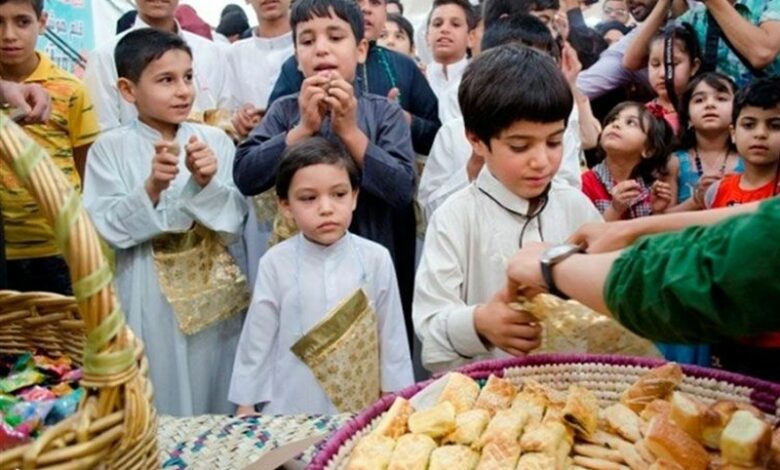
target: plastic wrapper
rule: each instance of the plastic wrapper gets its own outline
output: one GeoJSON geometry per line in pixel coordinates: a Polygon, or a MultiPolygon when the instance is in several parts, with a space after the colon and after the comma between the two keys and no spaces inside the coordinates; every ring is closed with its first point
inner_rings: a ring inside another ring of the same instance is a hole
{"type": "Polygon", "coordinates": [[[25,427],[21,427],[16,429],[7,424],[2,420],[0,420],[0,452],[25,444],[31,440],[31,433],[29,429],[25,427]]]}
{"type": "Polygon", "coordinates": [[[4,392],[7,393],[35,385],[43,383],[45,379],[45,375],[32,369],[29,369],[17,372],[5,378],[0,379],[0,392],[4,392]]]}
{"type": "Polygon", "coordinates": [[[63,356],[55,359],[39,355],[34,357],[34,365],[40,370],[46,372],[59,378],[61,378],[66,374],[72,370],[73,366],[72,361],[68,358],[63,356]]]}
{"type": "Polygon", "coordinates": [[[35,420],[40,423],[45,420],[53,408],[56,400],[48,400],[46,401],[24,402],[17,403],[11,410],[9,414],[11,416],[18,416],[23,424],[33,420],[35,420]]]}
{"type": "Polygon", "coordinates": [[[50,388],[51,393],[52,393],[57,397],[62,397],[70,394],[74,390],[69,383],[64,383],[64,382],[54,386],[50,388]]]}
{"type": "Polygon", "coordinates": [[[73,369],[67,373],[62,377],[62,381],[65,382],[75,382],[81,380],[83,376],[83,372],[82,369],[73,369]]]}
{"type": "Polygon", "coordinates": [[[0,413],[5,413],[17,403],[21,400],[13,396],[1,393],[0,394],[0,413]]]}
{"type": "Polygon", "coordinates": [[[17,394],[17,396],[25,401],[29,402],[51,400],[55,399],[57,397],[50,389],[39,386],[35,386],[28,389],[22,391],[17,394]]]}
{"type": "Polygon", "coordinates": [[[634,334],[609,317],[594,311],[575,301],[565,301],[549,294],[541,294],[530,300],[519,298],[517,303],[511,305],[514,309],[529,312],[543,324],[542,345],[532,353],[535,354],[560,352],[575,353],[606,354],[654,357],[661,357],[660,353],[653,343],[634,334]]]}
{"type": "Polygon", "coordinates": [[[84,393],[84,388],[79,388],[72,393],[55,401],[53,406],[45,421],[46,426],[53,425],[74,414],[84,393]]]}

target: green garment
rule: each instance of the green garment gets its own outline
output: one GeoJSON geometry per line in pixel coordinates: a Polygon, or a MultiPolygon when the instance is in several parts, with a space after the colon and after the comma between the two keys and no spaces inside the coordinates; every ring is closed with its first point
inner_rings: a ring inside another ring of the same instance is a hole
{"type": "Polygon", "coordinates": [[[645,237],[624,251],[612,267],[605,284],[604,295],[608,308],[619,322],[637,334],[655,341],[676,342],[714,342],[728,338],[780,330],[780,197],[762,203],[757,213],[737,216],[710,227],[692,227],[680,232],[645,237]]]}

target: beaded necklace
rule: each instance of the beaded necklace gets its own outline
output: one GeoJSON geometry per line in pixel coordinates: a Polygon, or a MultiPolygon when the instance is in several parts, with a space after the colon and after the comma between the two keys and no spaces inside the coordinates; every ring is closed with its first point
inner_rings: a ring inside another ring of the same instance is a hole
{"type": "MultiPolygon", "coordinates": [[[[702,161],[699,152],[698,147],[694,147],[695,155],[695,162],[697,171],[700,177],[704,175],[702,161]]],[[[724,176],[726,168],[729,154],[729,149],[727,148],[724,156],[723,161],[719,170],[719,176],[724,176]]]]}

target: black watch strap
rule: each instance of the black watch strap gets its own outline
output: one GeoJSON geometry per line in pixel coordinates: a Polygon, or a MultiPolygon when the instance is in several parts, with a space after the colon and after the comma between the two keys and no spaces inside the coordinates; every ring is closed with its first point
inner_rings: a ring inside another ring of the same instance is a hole
{"type": "Polygon", "coordinates": [[[570,297],[558,289],[553,279],[552,270],[555,264],[544,263],[543,262],[541,266],[543,278],[548,288],[549,293],[558,297],[564,300],[568,300],[570,297]]]}
{"type": "Polygon", "coordinates": [[[541,264],[540,262],[543,279],[548,289],[549,293],[565,300],[570,299],[567,295],[558,289],[553,278],[553,270],[554,266],[574,254],[583,253],[584,251],[581,247],[573,245],[564,245],[551,249],[550,251],[563,248],[565,251],[562,253],[556,253],[550,257],[544,256],[541,264]]]}

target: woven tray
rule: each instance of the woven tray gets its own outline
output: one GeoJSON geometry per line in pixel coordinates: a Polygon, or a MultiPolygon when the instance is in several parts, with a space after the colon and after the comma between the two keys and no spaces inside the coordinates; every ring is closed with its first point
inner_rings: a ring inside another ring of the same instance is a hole
{"type": "Polygon", "coordinates": [[[82,207],[80,198],[47,154],[18,126],[0,114],[0,156],[38,203],[44,216],[54,229],[57,244],[67,261],[76,299],[45,293],[0,292],[0,352],[12,354],[34,351],[56,357],[66,355],[82,367],[85,376],[80,382],[86,393],[75,414],[47,430],[32,443],[0,453],[0,469],[24,468],[83,469],[99,466],[109,469],[148,469],[157,467],[156,413],[152,405],[152,388],[148,376],[148,364],[143,352],[143,347],[126,326],[114,292],[110,267],[104,256],[94,227],[82,207]]]}
{"type": "MultiPolygon", "coordinates": [[[[481,362],[466,367],[460,370],[475,379],[483,379],[492,374],[509,379],[516,385],[520,385],[524,378],[532,378],[545,385],[564,392],[570,384],[577,383],[593,391],[604,406],[617,402],[620,394],[638,379],[645,372],[664,363],[662,360],[616,356],[572,355],[560,355],[550,354],[531,356],[524,358],[481,362]]],[[[780,385],[732,373],[693,366],[682,366],[685,377],[679,389],[708,403],[721,399],[752,404],[765,413],[769,422],[776,423],[780,417],[780,385]]],[[[327,441],[308,468],[318,470],[344,468],[352,450],[358,439],[370,431],[388,409],[395,399],[395,394],[385,397],[360,414],[340,429],[327,441]]],[[[396,394],[409,399],[432,382],[426,381],[412,386],[396,394]]]]}

